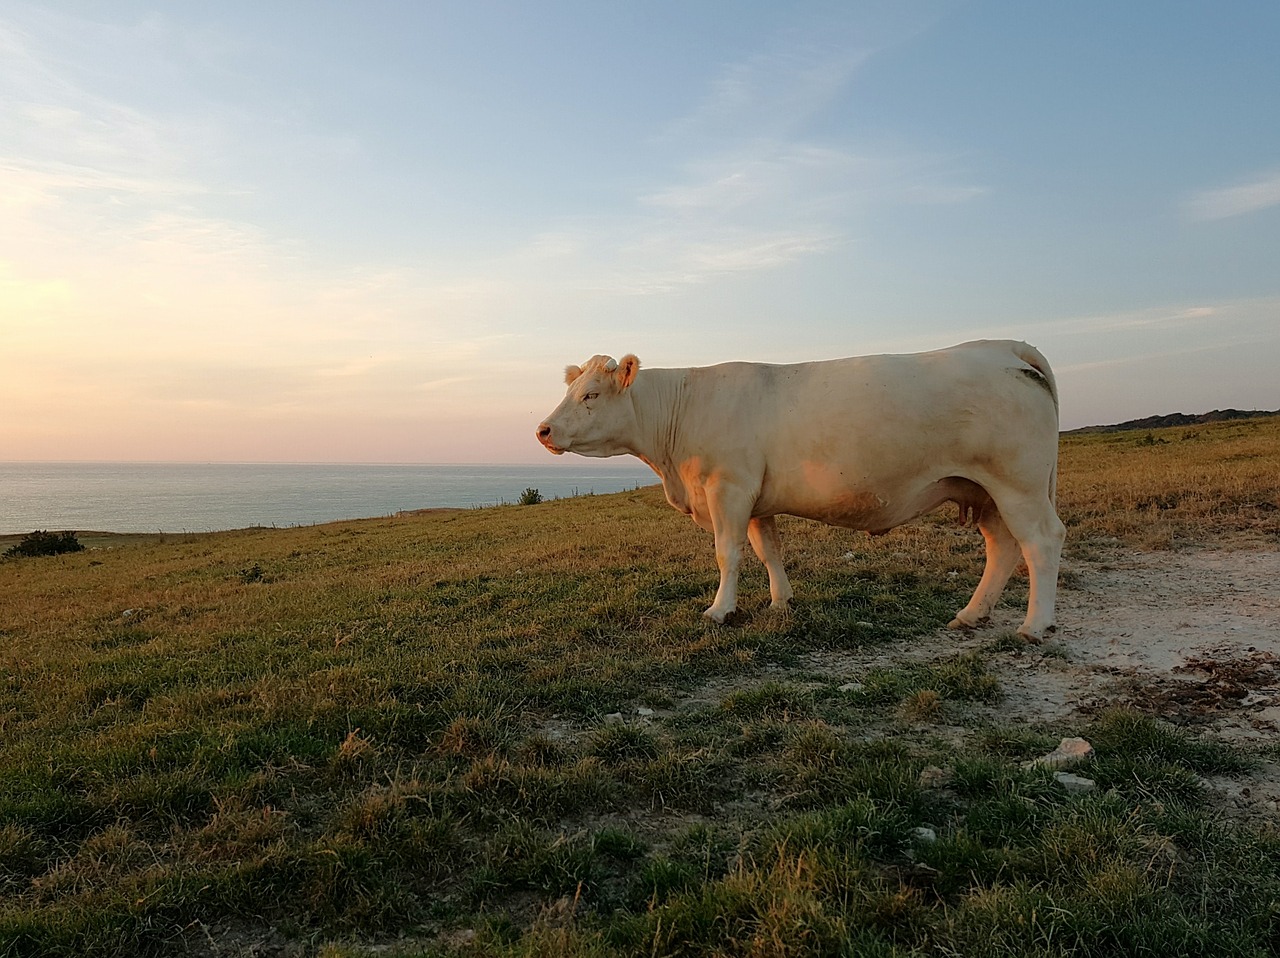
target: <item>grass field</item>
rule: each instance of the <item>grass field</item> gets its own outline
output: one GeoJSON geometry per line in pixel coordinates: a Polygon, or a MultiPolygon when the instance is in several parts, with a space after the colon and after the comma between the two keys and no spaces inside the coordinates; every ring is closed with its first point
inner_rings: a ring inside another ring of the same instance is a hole
{"type": "MultiPolygon", "coordinates": [[[[746,566],[740,623],[720,628],[700,618],[717,582],[710,540],[651,488],[616,495],[290,529],[92,540],[81,554],[0,562],[0,956],[267,955],[741,956],[1268,955],[1280,952],[1280,834],[1272,822],[1221,815],[1200,776],[1242,774],[1274,750],[1227,745],[1125,710],[1054,728],[1003,724],[987,653],[958,655],[938,628],[965,602],[980,573],[981,537],[941,513],[877,540],[797,520],[781,523],[797,602],[788,613],[770,612],[763,569],[746,566]],[[1069,734],[1094,742],[1096,793],[1070,796],[1047,770],[1022,766],[1069,734]],[[916,637],[927,652],[838,678],[811,669],[813,653],[896,648],[916,637]]],[[[1061,447],[1060,502],[1072,557],[1200,544],[1280,547],[1280,418],[1151,432],[1068,436],[1061,447]]],[[[992,650],[1011,644],[1026,581],[1016,580],[1004,602],[1010,631],[992,635],[992,650]]]]}

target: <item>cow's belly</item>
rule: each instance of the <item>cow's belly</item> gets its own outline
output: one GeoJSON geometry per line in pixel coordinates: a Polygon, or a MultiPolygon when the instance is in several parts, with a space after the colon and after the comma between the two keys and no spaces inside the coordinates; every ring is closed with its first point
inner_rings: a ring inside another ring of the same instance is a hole
{"type": "Polygon", "coordinates": [[[789,514],[841,527],[868,531],[878,535],[930,511],[946,501],[958,502],[962,511],[973,509],[980,513],[989,498],[981,487],[969,480],[957,477],[934,478],[924,477],[909,481],[879,481],[849,478],[836,473],[822,476],[809,475],[798,482],[766,483],[757,502],[756,515],[789,514]]]}

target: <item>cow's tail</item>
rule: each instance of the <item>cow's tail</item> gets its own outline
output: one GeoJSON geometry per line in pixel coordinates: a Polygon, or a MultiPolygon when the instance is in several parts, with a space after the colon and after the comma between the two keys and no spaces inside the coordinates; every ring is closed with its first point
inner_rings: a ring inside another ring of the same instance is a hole
{"type": "MultiPolygon", "coordinates": [[[[1059,397],[1055,376],[1046,358],[1035,347],[1023,342],[1014,342],[1013,349],[1015,355],[1039,374],[1053,401],[1055,409],[1055,421],[1059,412],[1059,397]]],[[[1049,501],[1056,503],[1057,464],[1056,458],[1049,477],[1049,501]]]]}
{"type": "Polygon", "coordinates": [[[1056,379],[1046,358],[1035,347],[1023,342],[1015,342],[1012,347],[1016,357],[1034,369],[1040,375],[1052,398],[1056,411],[1059,407],[1059,400],[1056,379]]]}

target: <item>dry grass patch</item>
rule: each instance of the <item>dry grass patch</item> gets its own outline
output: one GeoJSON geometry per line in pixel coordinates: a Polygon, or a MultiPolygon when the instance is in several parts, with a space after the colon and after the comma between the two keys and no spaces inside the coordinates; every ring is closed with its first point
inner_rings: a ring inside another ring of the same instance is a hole
{"type": "Polygon", "coordinates": [[[1161,429],[1146,433],[1105,433],[1064,436],[1060,454],[1059,506],[1068,527],[1069,542],[1078,546],[1091,540],[1117,538],[1142,548],[1168,548],[1208,539],[1275,545],[1280,539],[1280,416],[1243,421],[1161,429]]]}

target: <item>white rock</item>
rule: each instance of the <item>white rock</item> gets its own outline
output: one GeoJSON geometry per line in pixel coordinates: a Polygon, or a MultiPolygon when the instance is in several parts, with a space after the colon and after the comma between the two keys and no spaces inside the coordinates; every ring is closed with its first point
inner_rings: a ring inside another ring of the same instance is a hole
{"type": "Polygon", "coordinates": [[[1054,778],[1069,794],[1078,795],[1088,794],[1096,790],[1097,786],[1095,781],[1071,773],[1059,771],[1054,773],[1054,778]]]}
{"type": "Polygon", "coordinates": [[[945,769],[930,764],[920,771],[918,783],[921,788],[930,789],[943,788],[950,784],[954,776],[953,770],[945,769]]]}
{"type": "Polygon", "coordinates": [[[937,841],[937,835],[934,829],[924,826],[920,826],[912,829],[911,834],[915,840],[925,843],[932,843],[937,841]]]}
{"type": "Polygon", "coordinates": [[[1044,767],[1055,769],[1071,767],[1089,761],[1094,755],[1094,750],[1091,744],[1082,738],[1064,738],[1053,752],[1034,760],[1024,763],[1024,767],[1044,767]]]}
{"type": "Polygon", "coordinates": [[[843,692],[861,692],[864,688],[864,684],[857,682],[850,682],[838,687],[838,691],[843,692]]]}
{"type": "Polygon", "coordinates": [[[643,717],[650,717],[655,714],[655,710],[643,706],[637,708],[637,714],[643,717]]]}
{"type": "Polygon", "coordinates": [[[619,724],[623,722],[624,718],[621,712],[616,712],[605,715],[604,720],[606,724],[619,724]]]}

